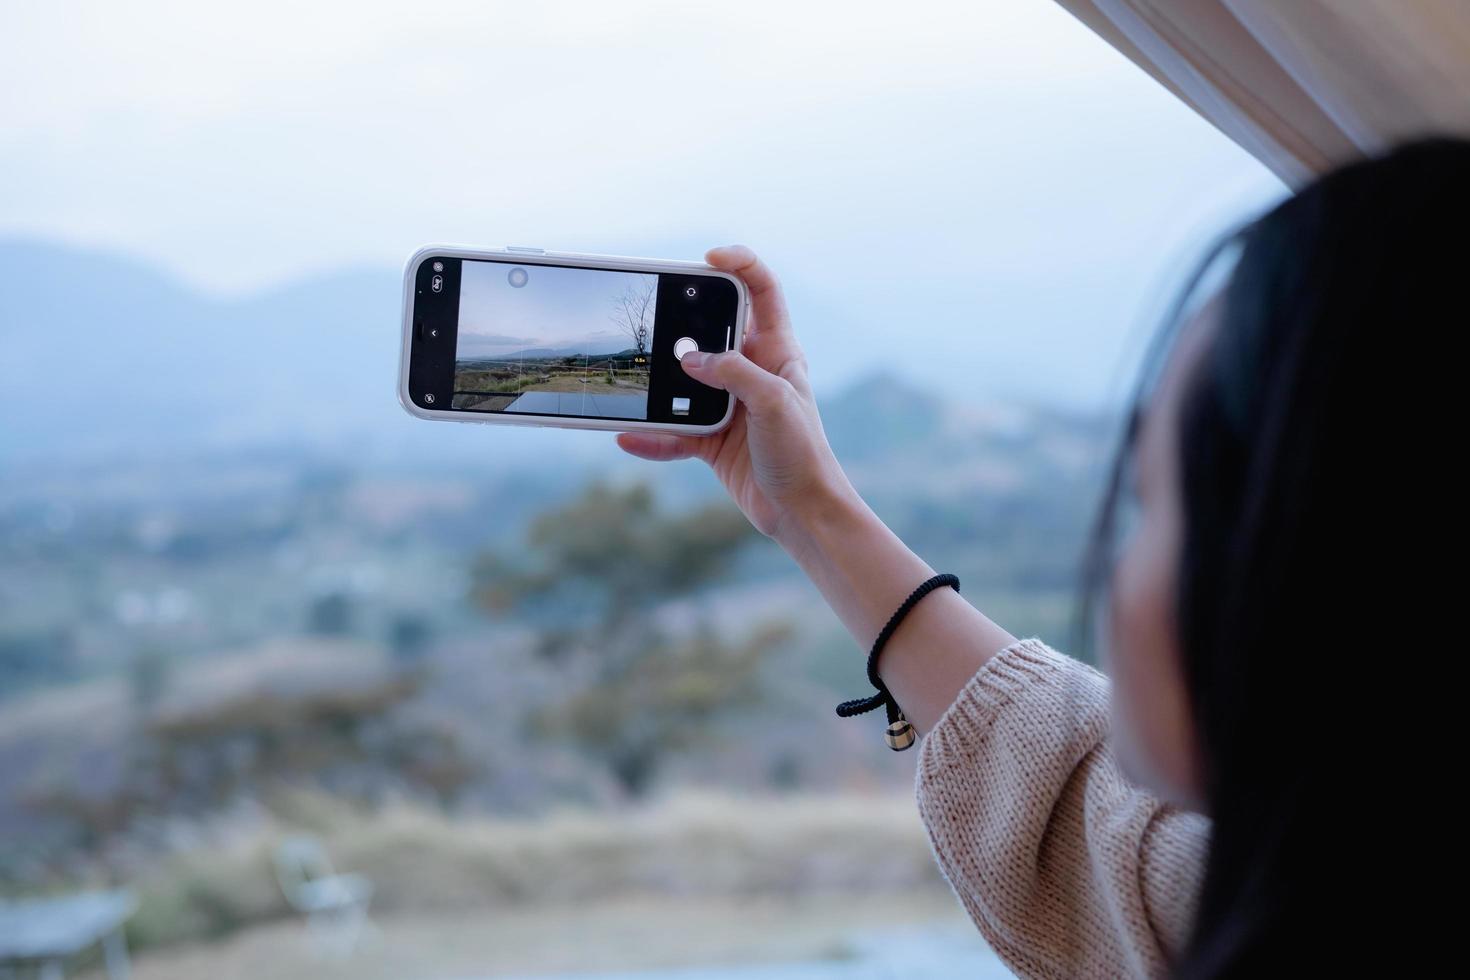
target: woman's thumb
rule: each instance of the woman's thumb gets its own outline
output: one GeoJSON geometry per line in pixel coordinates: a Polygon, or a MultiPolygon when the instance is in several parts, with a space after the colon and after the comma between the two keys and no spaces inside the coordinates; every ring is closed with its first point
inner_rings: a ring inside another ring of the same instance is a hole
{"type": "Polygon", "coordinates": [[[788,382],[756,365],[738,351],[713,354],[695,351],[684,356],[680,364],[688,375],[707,385],[728,391],[754,412],[774,411],[791,390],[788,382]]]}

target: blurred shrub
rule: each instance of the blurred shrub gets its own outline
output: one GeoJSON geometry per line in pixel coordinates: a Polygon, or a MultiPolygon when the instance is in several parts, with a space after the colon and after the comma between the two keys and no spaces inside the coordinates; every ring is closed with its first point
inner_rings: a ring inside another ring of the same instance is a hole
{"type": "Polygon", "coordinates": [[[71,679],[78,673],[75,638],[70,630],[61,626],[30,630],[8,629],[0,630],[0,697],[11,696],[35,687],[71,679]]]}
{"type": "Polygon", "coordinates": [[[141,884],[139,910],[126,925],[128,942],[137,949],[183,942],[219,938],[253,924],[290,915],[291,911],[275,879],[267,842],[253,842],[250,846],[232,851],[205,850],[171,859],[141,884]]]}
{"type": "Polygon", "coordinates": [[[373,801],[396,791],[417,793],[448,805],[482,768],[463,751],[454,733],[423,718],[401,715],[394,710],[417,695],[422,679],[417,673],[394,672],[350,678],[331,678],[328,686],[307,685],[294,690],[238,689],[182,707],[161,707],[152,714],[126,761],[127,773],[109,793],[65,782],[29,792],[25,805],[68,828],[73,846],[92,853],[126,832],[139,817],[203,817],[233,802],[297,783],[328,788],[342,798],[373,801]]]}
{"type": "Polygon", "coordinates": [[[405,665],[415,664],[423,657],[434,634],[433,626],[427,616],[410,613],[398,613],[391,618],[388,628],[388,645],[389,651],[395,662],[405,665]]]}
{"type": "Polygon", "coordinates": [[[490,612],[524,611],[543,624],[540,653],[564,663],[569,692],[564,699],[533,711],[530,724],[541,734],[566,737],[605,768],[629,797],[646,794],[663,759],[699,739],[717,713],[755,701],[760,665],[790,632],[780,624],[759,625],[742,638],[720,638],[703,620],[677,632],[653,615],[659,604],[717,582],[756,534],[743,516],[726,502],[671,516],[659,509],[649,487],[614,488],[595,483],[570,503],[543,513],[531,524],[526,549],[513,555],[489,554],[479,561],[475,593],[490,612]]]}
{"type": "Polygon", "coordinates": [[[132,703],[139,712],[146,714],[152,711],[166,692],[172,676],[173,661],[167,651],[155,646],[147,646],[135,653],[128,666],[128,682],[132,703]]]}
{"type": "Polygon", "coordinates": [[[355,610],[353,600],[345,594],[338,592],[331,592],[316,598],[309,606],[307,614],[307,628],[310,633],[326,636],[338,636],[348,634],[353,626],[355,610]]]}

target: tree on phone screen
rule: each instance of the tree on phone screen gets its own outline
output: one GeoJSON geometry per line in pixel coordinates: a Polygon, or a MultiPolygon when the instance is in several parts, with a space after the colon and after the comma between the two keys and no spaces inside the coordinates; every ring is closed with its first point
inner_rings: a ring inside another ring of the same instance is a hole
{"type": "Polygon", "coordinates": [[[635,281],[626,286],[615,302],[613,319],[628,338],[639,356],[646,355],[653,327],[657,281],[657,276],[637,276],[635,281]]]}

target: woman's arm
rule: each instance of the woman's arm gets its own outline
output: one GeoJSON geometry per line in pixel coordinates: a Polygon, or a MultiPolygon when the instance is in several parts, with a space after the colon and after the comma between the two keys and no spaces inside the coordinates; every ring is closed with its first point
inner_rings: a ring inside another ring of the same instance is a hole
{"type": "MultiPolygon", "coordinates": [[[[926,736],[919,751],[916,791],[920,810],[940,866],[981,932],[1014,969],[1026,976],[1160,975],[1180,948],[1190,920],[1209,827],[1203,818],[1166,807],[1122,778],[1107,742],[1108,687],[1101,674],[1034,641],[1017,641],[952,590],[940,588],[922,600],[902,623],[880,657],[879,674],[910,721],[926,736]]],[[[753,525],[779,542],[814,581],[860,646],[866,648],[914,587],[934,574],[860,499],[830,451],[776,278],[748,249],[735,247],[710,251],[709,263],[743,276],[752,293],[755,317],[743,352],[686,357],[682,364],[691,377],[733,393],[741,403],[730,427],[714,437],[622,434],[619,445],[635,455],[658,460],[698,457],[709,463],[753,525]]]]}
{"type": "MultiPolygon", "coordinates": [[[[918,584],[935,574],[935,570],[906,546],[849,487],[831,495],[816,496],[802,507],[777,540],[815,583],[861,648],[870,646],[890,616],[918,584]]],[[[885,647],[878,662],[878,673],[909,720],[921,734],[929,731],[968,681],[989,658],[1015,640],[952,589],[939,589],[925,597],[904,619],[885,647]]]]}
{"type": "MultiPolygon", "coordinates": [[[[727,430],[712,437],[631,434],[619,435],[619,444],[633,455],[660,460],[700,457],[710,464],[753,525],[779,542],[812,579],[861,648],[870,646],[889,617],[916,586],[935,573],[862,502],[828,447],[807,376],[806,361],[797,343],[775,274],[746,247],[713,249],[706,257],[712,265],[742,276],[752,295],[753,317],[742,353],[687,355],[681,365],[696,380],[731,392],[741,403],[727,430]]],[[[905,714],[921,733],[928,730],[984,662],[1015,639],[948,588],[930,594],[908,615],[884,649],[878,671],[905,714]]]]}
{"type": "Polygon", "coordinates": [[[1022,976],[1164,976],[1185,947],[1192,925],[1210,832],[1206,818],[1169,806],[1126,781],[1108,743],[1109,687],[1103,675],[1033,639],[1003,649],[972,677],[920,747],[916,785],[917,802],[936,857],[962,904],[992,947],[1022,976]]]}

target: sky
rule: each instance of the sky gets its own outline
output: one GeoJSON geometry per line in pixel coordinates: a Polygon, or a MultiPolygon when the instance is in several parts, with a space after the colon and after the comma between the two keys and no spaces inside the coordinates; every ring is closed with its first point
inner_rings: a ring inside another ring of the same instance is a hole
{"type": "Polygon", "coordinates": [[[611,271],[467,261],[462,266],[460,289],[460,314],[456,354],[459,359],[504,355],[531,348],[569,349],[573,347],[590,354],[619,352],[635,345],[632,337],[620,330],[612,318],[620,295],[644,280],[656,287],[657,277],[611,271]],[[509,274],[518,268],[526,276],[522,286],[513,286],[509,274]]]}
{"type": "Polygon", "coordinates": [[[781,276],[819,387],[878,371],[902,372],[963,398],[1018,398],[1091,407],[1118,392],[1145,331],[1207,241],[1285,193],[1263,168],[1048,0],[697,4],[666,2],[406,4],[261,0],[248,4],[74,2],[42,5],[0,0],[0,235],[105,249],[154,264],[193,289],[234,297],[349,268],[396,272],[413,249],[430,242],[693,258],[710,245],[738,241],[754,246],[781,276]]]}

